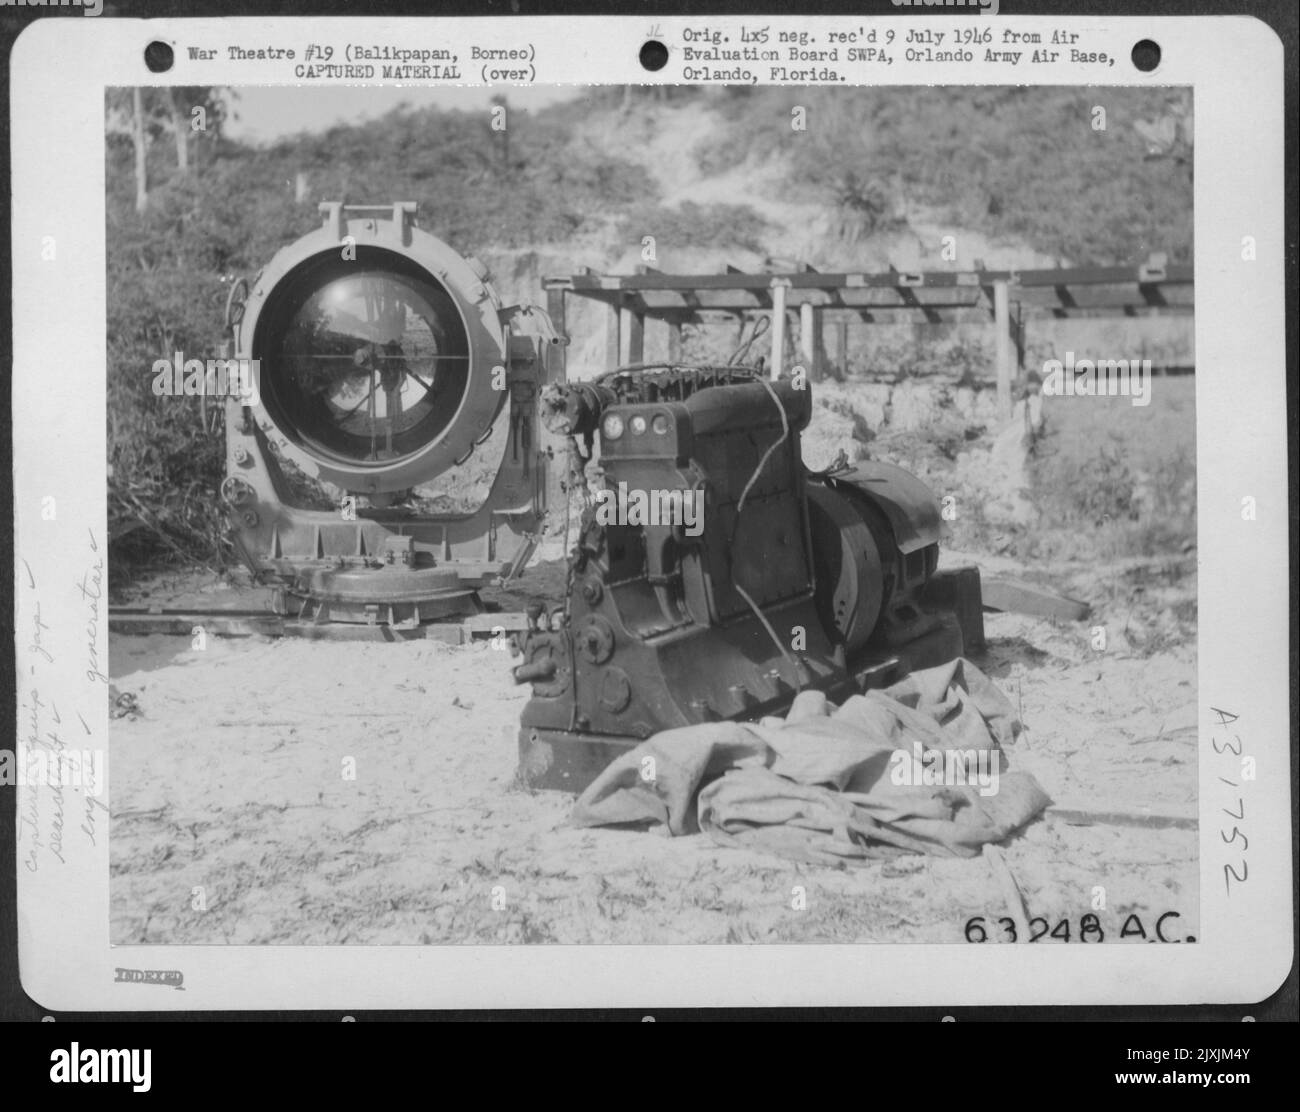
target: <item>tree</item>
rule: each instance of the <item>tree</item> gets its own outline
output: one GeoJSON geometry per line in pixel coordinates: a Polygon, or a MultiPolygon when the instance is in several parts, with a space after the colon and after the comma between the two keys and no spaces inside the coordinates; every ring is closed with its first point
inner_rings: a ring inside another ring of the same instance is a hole
{"type": "Polygon", "coordinates": [[[226,118],[226,97],[230,92],[218,87],[178,86],[159,91],[164,102],[165,117],[159,126],[171,131],[176,150],[178,171],[182,174],[188,173],[190,160],[190,139],[196,135],[214,138],[219,135],[226,118]]]}
{"type": "Polygon", "coordinates": [[[175,149],[177,174],[188,175],[191,161],[191,137],[196,133],[211,140],[219,137],[227,115],[227,102],[233,98],[231,91],[218,87],[198,87],[178,86],[153,89],[137,87],[130,90],[110,90],[106,98],[106,135],[129,135],[133,146],[136,190],[136,212],[143,213],[147,206],[150,187],[149,174],[149,152],[152,141],[169,132],[175,149]]]}
{"type": "Polygon", "coordinates": [[[177,155],[177,166],[179,174],[187,174],[189,167],[189,155],[188,136],[191,122],[185,118],[181,105],[178,101],[182,93],[180,89],[162,91],[166,102],[177,155]]]}
{"type": "Polygon", "coordinates": [[[147,206],[148,193],[147,172],[147,157],[142,90],[137,86],[132,91],[132,133],[135,157],[136,200],[135,205],[137,213],[143,213],[147,206]]]}

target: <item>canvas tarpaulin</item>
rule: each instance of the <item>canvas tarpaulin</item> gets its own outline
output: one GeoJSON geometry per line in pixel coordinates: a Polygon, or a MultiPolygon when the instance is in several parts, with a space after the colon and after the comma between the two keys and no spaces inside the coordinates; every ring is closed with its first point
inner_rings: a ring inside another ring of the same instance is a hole
{"type": "Polygon", "coordinates": [[[673,835],[707,832],[714,840],[814,862],[837,863],[907,851],[973,857],[985,843],[998,842],[1036,817],[1050,801],[1031,774],[1010,771],[1002,746],[1013,742],[1022,728],[1009,701],[985,675],[962,658],[943,666],[915,672],[889,688],[853,696],[837,709],[818,691],[798,694],[786,719],[768,718],[756,723],[714,722],[660,732],[611,763],[578,799],[571,820],[577,826],[664,824],[673,835]]]}

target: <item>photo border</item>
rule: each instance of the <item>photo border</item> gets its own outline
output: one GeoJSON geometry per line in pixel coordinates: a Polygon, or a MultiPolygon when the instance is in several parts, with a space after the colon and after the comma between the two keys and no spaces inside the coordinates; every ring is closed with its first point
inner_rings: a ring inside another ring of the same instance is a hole
{"type": "MultiPolygon", "coordinates": [[[[1225,901],[1218,827],[1208,820],[1200,829],[1201,941],[1194,947],[1044,947],[1012,960],[1006,948],[924,944],[753,946],[697,946],[218,947],[108,946],[107,851],[70,860],[55,883],[19,874],[21,984],[34,999],[58,1009],[506,1007],[963,1005],[1171,1003],[1260,999],[1292,970],[1292,916],[1289,629],[1278,617],[1288,613],[1289,512],[1283,458],[1287,443],[1285,378],[1254,375],[1244,391],[1236,366],[1284,368],[1282,48],[1274,33],[1256,19],[1167,17],[1142,22],[1157,27],[1166,58],[1149,82],[1194,88],[1198,546],[1206,589],[1199,590],[1200,814],[1209,819],[1224,793],[1208,748],[1216,706],[1242,715],[1235,726],[1264,771],[1250,789],[1261,837],[1251,840],[1249,884],[1225,901]],[[185,993],[112,982],[124,951],[143,967],[185,971],[185,993]],[[1260,258],[1243,271],[1240,237],[1255,235],[1260,258]],[[1242,495],[1257,497],[1259,520],[1241,521],[1242,495]]],[[[102,106],[105,86],[151,83],[131,55],[153,38],[193,38],[215,21],[50,21],[34,24],[19,37],[12,56],[12,150],[40,152],[37,159],[14,158],[14,414],[17,627],[20,666],[35,597],[23,562],[46,582],[75,584],[87,565],[86,527],[105,539],[105,486],[84,480],[105,466],[104,411],[83,401],[104,390],[104,176],[102,106]],[[43,342],[68,315],[81,322],[74,335],[61,336],[60,376],[51,388],[43,342]],[[32,414],[83,412],[85,428],[60,423],[58,457],[32,414]],[[63,244],[54,266],[39,259],[44,234],[63,244]],[[59,519],[42,521],[39,500],[48,492],[57,497],[59,519]]],[[[606,19],[583,35],[587,83],[622,84],[630,79],[621,58],[645,39],[645,16],[606,19]]],[[[316,20],[303,32],[284,18],[242,20],[245,36],[323,41],[327,29],[344,39],[358,35],[359,20],[316,20]]],[[[50,595],[37,588],[60,660],[77,658],[79,611],[71,591],[50,595]]],[[[1089,25],[1117,50],[1135,37],[1132,22],[1090,16],[997,16],[1030,25],[1089,25]]],[[[472,29],[483,46],[518,38],[518,24],[487,19],[472,29]]],[[[740,17],[653,17],[660,28],[738,22],[740,17]]],[[[552,34],[557,57],[572,46],[572,33],[535,24],[539,44],[552,34]]],[[[106,699],[98,717],[87,713],[91,740],[108,737],[106,699]]],[[[925,84],[924,76],[899,66],[884,85],[925,84]]],[[[1088,72],[1085,84],[1142,84],[1129,66],[1119,81],[1088,72]]],[[[208,85],[266,84],[213,69],[208,85]]],[[[806,30],[810,17],[772,17],[766,22],[806,30]]],[[[438,36],[453,38],[469,20],[445,19],[438,36]]],[[[1070,83],[1056,67],[1045,67],[1044,86],[1070,83]]],[[[1005,85],[1005,73],[984,73],[971,82],[1005,85]]],[[[895,28],[935,17],[886,17],[895,28]]],[[[854,24],[882,16],[817,17],[854,24]]],[[[27,681],[19,667],[19,714],[27,681]]]]}

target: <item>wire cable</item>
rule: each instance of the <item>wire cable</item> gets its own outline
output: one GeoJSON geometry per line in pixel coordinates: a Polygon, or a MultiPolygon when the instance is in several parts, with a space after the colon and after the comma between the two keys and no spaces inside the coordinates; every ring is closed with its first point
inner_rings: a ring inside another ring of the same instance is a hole
{"type": "Polygon", "coordinates": [[[781,417],[782,429],[781,436],[771,444],[760,460],[745,486],[738,501],[728,546],[728,559],[732,569],[732,585],[748,605],[769,635],[774,644],[793,672],[796,695],[802,692],[801,664],[794,658],[781,640],[763,612],[749,594],[738,582],[735,574],[733,557],[735,546],[735,538],[747,497],[774,452],[788,440],[790,431],[788,418],[784,406],[767,379],[759,379],[776,406],[781,417]]]}

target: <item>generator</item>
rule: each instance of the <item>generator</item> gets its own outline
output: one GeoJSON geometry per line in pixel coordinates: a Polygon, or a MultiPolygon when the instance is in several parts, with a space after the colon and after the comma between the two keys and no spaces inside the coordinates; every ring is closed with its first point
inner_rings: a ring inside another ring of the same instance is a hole
{"type": "Polygon", "coordinates": [[[503,306],[485,267],[417,226],[417,205],[405,202],[375,206],[322,203],[321,226],[279,251],[251,281],[233,282],[227,302],[228,356],[252,369],[254,390],[225,400],[226,474],[219,494],[228,508],[233,543],[258,583],[273,586],[278,610],[307,622],[412,627],[482,610],[478,590],[518,574],[539,542],[554,476],[537,420],[539,391],[556,376],[550,354],[559,341],[545,313],[532,306],[503,306]],[[485,500],[473,510],[435,512],[417,496],[422,486],[459,472],[489,437],[505,407],[509,407],[508,440],[485,500]]]}
{"type": "Polygon", "coordinates": [[[772,381],[757,367],[642,364],[617,369],[587,383],[552,384],[541,393],[543,422],[570,439],[579,458],[598,458],[601,473],[569,554],[566,598],[553,611],[532,607],[513,678],[533,688],[521,717],[519,778],[527,787],[581,791],[615,758],[658,731],[700,723],[783,714],[799,692],[815,688],[838,700],[980,649],[984,639],[979,573],[973,566],[938,571],[940,508],[934,495],[919,478],[885,461],[866,461],[812,473],[801,461],[801,435],[810,421],[812,386],[799,373],[772,381]]]}

